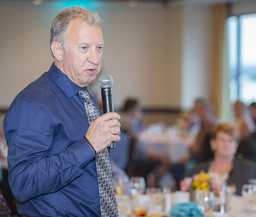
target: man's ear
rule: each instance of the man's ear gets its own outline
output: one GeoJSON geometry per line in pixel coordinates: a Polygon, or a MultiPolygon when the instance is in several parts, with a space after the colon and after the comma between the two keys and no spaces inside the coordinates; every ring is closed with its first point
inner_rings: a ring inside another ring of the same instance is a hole
{"type": "Polygon", "coordinates": [[[63,56],[64,50],[62,43],[57,41],[53,41],[51,45],[51,51],[53,55],[53,56],[57,61],[61,61],[63,60],[63,56]]]}

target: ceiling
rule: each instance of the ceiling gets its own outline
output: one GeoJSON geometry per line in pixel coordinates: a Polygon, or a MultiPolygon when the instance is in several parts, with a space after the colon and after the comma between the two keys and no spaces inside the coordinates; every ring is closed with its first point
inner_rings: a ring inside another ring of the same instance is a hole
{"type": "MultiPolygon", "coordinates": [[[[118,2],[152,2],[156,2],[181,3],[230,3],[234,2],[255,1],[253,0],[94,0],[97,1],[102,1],[107,2],[105,1],[118,2]]],[[[0,1],[17,2],[54,2],[59,2],[64,1],[68,2],[69,1],[71,2],[72,0],[2,0],[0,1]]],[[[87,0],[83,0],[85,1],[87,0]]],[[[91,1],[93,0],[89,0],[91,1]]]]}

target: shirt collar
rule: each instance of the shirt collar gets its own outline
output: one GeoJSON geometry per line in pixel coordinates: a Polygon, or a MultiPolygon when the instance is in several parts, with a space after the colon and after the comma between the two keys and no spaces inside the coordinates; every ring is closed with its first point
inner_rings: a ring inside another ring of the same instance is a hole
{"type": "Polygon", "coordinates": [[[62,71],[53,63],[50,68],[48,72],[50,77],[64,93],[64,94],[70,98],[71,97],[77,94],[80,89],[81,91],[81,87],[80,87],[70,80],[66,74],[62,71]]]}

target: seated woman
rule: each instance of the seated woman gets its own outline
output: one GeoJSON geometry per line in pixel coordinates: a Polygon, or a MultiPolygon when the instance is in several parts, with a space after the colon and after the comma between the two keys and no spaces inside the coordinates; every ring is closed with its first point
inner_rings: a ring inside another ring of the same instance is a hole
{"type": "Polygon", "coordinates": [[[181,183],[181,190],[188,190],[191,184],[192,176],[201,172],[201,171],[208,172],[210,175],[214,184],[220,188],[222,184],[226,183],[235,187],[237,194],[241,194],[241,189],[244,184],[248,183],[249,179],[256,178],[256,167],[255,163],[236,157],[235,156],[237,149],[237,143],[234,129],[231,124],[223,123],[216,126],[213,131],[211,141],[211,147],[214,153],[214,157],[212,161],[199,164],[196,168],[188,172],[185,179],[181,183]]]}

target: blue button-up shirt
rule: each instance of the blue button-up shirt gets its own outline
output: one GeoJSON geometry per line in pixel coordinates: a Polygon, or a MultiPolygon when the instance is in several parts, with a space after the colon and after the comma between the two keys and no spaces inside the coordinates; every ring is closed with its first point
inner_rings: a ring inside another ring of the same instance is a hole
{"type": "Polygon", "coordinates": [[[31,217],[44,216],[57,217],[61,216],[76,217],[89,217],[100,216],[99,196],[95,158],[95,152],[84,136],[88,128],[88,122],[84,108],[83,103],[78,94],[80,88],[76,85],[62,72],[53,64],[49,70],[23,90],[15,99],[7,113],[4,125],[6,138],[9,148],[8,158],[9,174],[9,182],[13,193],[17,200],[17,205],[18,211],[22,216],[31,217]]]}

